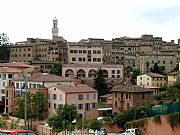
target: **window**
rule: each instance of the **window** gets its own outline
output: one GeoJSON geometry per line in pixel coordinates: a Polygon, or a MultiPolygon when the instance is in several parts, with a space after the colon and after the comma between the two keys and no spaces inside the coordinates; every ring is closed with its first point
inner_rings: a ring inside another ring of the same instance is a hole
{"type": "Polygon", "coordinates": [[[84,59],[83,57],[83,61],[86,61],[85,57],[84,59]]]}
{"type": "Polygon", "coordinates": [[[120,70],[117,70],[117,74],[120,74],[120,70]]]}
{"type": "Polygon", "coordinates": [[[53,94],[53,99],[56,100],[57,96],[56,98],[56,94],[53,94]]]}
{"type": "Polygon", "coordinates": [[[93,94],[93,99],[96,99],[96,94],[93,94]]]}
{"type": "Polygon", "coordinates": [[[86,100],[89,100],[89,94],[86,95],[86,100]]]}
{"type": "Polygon", "coordinates": [[[76,61],[76,58],[74,57],[72,57],[72,61],[76,61]]]}
{"type": "Polygon", "coordinates": [[[74,50],[74,53],[77,53],[77,50],[74,50]]]}
{"type": "Polygon", "coordinates": [[[78,96],[78,100],[83,100],[83,94],[79,94],[78,96]]]}
{"type": "Polygon", "coordinates": [[[93,50],[93,54],[96,54],[96,50],[93,50]]]}
{"type": "Polygon", "coordinates": [[[1,79],[1,75],[0,73],[0,77],[1,79]]]}
{"type": "Polygon", "coordinates": [[[115,70],[112,70],[112,74],[115,74],[115,70]]]}
{"type": "Polygon", "coordinates": [[[142,99],[145,99],[145,94],[143,92],[142,97],[142,99]]]}
{"type": "Polygon", "coordinates": [[[19,83],[16,83],[16,88],[19,89],[19,83]]]}
{"type": "Polygon", "coordinates": [[[163,64],[165,64],[165,61],[163,61],[163,64]]]}
{"type": "Polygon", "coordinates": [[[82,61],[82,58],[77,59],[80,61],[82,61]]]}
{"type": "Polygon", "coordinates": [[[48,108],[51,108],[51,103],[49,101],[48,106],[48,108]]]}
{"type": "Polygon", "coordinates": [[[131,107],[130,106],[129,102],[128,104],[127,102],[127,108],[131,107]]]}
{"type": "Polygon", "coordinates": [[[82,53],[82,50],[79,50],[79,53],[82,53]]]}
{"type": "Polygon", "coordinates": [[[50,93],[48,93],[48,99],[50,99],[50,93]]]}
{"type": "Polygon", "coordinates": [[[31,54],[28,54],[28,57],[31,57],[31,54]]]}
{"type": "Polygon", "coordinates": [[[70,50],[70,53],[73,53],[73,50],[70,50]]]}
{"type": "Polygon", "coordinates": [[[8,78],[12,78],[12,74],[8,74],[8,78]]]}
{"type": "Polygon", "coordinates": [[[80,109],[78,110],[83,109],[83,104],[78,104],[78,109],[80,109]]]}
{"type": "Polygon", "coordinates": [[[97,51],[97,54],[101,54],[101,51],[97,51]]]}
{"type": "Polygon", "coordinates": [[[117,107],[117,101],[115,101],[115,107],[117,107]]]}
{"type": "Polygon", "coordinates": [[[2,79],[5,80],[6,80],[6,74],[3,74],[2,79]]]}
{"type": "Polygon", "coordinates": [[[120,78],[120,75],[117,75],[117,78],[120,78]]]}
{"type": "Polygon", "coordinates": [[[117,93],[116,91],[115,96],[117,99],[117,93]]]}
{"type": "Polygon", "coordinates": [[[170,64],[172,64],[172,61],[170,61],[170,64]]]}
{"type": "Polygon", "coordinates": [[[62,101],[62,95],[60,95],[60,101],[62,101]]]}
{"type": "Polygon", "coordinates": [[[86,103],[85,106],[85,110],[90,110],[90,103],[86,103]]]}
{"type": "Polygon", "coordinates": [[[126,99],[130,99],[130,97],[131,99],[130,94],[126,94],[126,99]]]}
{"type": "Polygon", "coordinates": [[[5,87],[6,83],[4,81],[3,83],[3,87],[5,87]]]}
{"type": "Polygon", "coordinates": [[[83,50],[83,53],[86,53],[86,50],[83,50]]]}
{"type": "Polygon", "coordinates": [[[142,77],[140,77],[140,80],[142,80],[142,77]]]}
{"type": "Polygon", "coordinates": [[[58,108],[57,107],[55,102],[54,105],[54,109],[58,108]]]}
{"type": "Polygon", "coordinates": [[[96,103],[92,103],[92,108],[96,108],[96,103]]]}
{"type": "Polygon", "coordinates": [[[5,89],[1,89],[1,94],[5,94],[5,89]]]}
{"type": "Polygon", "coordinates": [[[115,78],[115,75],[112,75],[112,78],[115,78]]]}

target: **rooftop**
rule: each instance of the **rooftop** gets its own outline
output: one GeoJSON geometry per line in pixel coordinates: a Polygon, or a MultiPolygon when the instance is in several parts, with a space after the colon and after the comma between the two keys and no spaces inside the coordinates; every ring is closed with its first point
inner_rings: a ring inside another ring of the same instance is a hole
{"type": "Polygon", "coordinates": [[[34,67],[34,66],[26,64],[27,63],[19,62],[12,62],[10,63],[2,63],[1,62],[0,67],[16,67],[29,68],[34,67]]]}
{"type": "Polygon", "coordinates": [[[53,86],[60,90],[66,93],[85,93],[94,92],[98,92],[96,90],[84,84],[78,84],[74,86],[63,85],[59,85],[53,86]]]}
{"type": "Polygon", "coordinates": [[[63,64],[63,67],[69,68],[70,67],[75,67],[78,68],[76,67],[83,68],[123,68],[123,65],[108,64],[107,64],[63,64]]]}
{"type": "Polygon", "coordinates": [[[149,72],[151,73],[147,73],[145,74],[151,77],[167,77],[165,76],[157,73],[153,73],[149,72]]]}
{"type": "Polygon", "coordinates": [[[19,69],[8,67],[0,67],[0,73],[20,73],[24,71],[19,69]]]}
{"type": "Polygon", "coordinates": [[[119,84],[115,86],[114,86],[112,90],[110,91],[113,92],[118,92],[133,93],[147,93],[145,92],[150,93],[155,91],[153,90],[141,87],[134,85],[130,86],[130,85],[119,84]]]}
{"type": "MultiPolygon", "coordinates": [[[[27,79],[28,81],[37,82],[72,82],[75,80],[73,78],[65,77],[58,76],[50,74],[44,73],[39,73],[41,74],[36,74],[32,76],[28,76],[27,79]]],[[[24,81],[24,78],[22,77],[18,78],[16,78],[12,81],[24,81]]]]}

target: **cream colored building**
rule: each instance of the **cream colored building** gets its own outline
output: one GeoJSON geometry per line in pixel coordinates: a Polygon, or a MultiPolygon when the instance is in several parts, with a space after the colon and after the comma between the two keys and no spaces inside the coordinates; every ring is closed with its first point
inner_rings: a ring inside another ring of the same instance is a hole
{"type": "Polygon", "coordinates": [[[151,86],[162,87],[167,85],[167,78],[166,76],[155,73],[148,73],[141,75],[137,76],[137,86],[146,86],[144,85],[148,86],[151,86]]]}
{"type": "Polygon", "coordinates": [[[93,43],[77,42],[68,42],[68,63],[73,64],[102,64],[103,62],[103,48],[102,44],[97,43],[93,43]]]}
{"type": "Polygon", "coordinates": [[[180,71],[175,71],[168,73],[167,77],[168,75],[168,86],[172,86],[176,84],[177,83],[179,83],[180,79],[180,71]]]}
{"type": "Polygon", "coordinates": [[[150,53],[141,54],[140,56],[137,56],[136,61],[136,67],[138,67],[142,74],[143,73],[150,72],[152,68],[153,68],[155,63],[157,63],[160,68],[161,66],[165,68],[165,73],[167,73],[171,71],[176,67],[177,61],[174,53],[170,53],[156,52],[152,52],[150,53]]]}
{"type": "Polygon", "coordinates": [[[104,74],[104,77],[107,78],[123,78],[124,74],[124,70],[122,65],[117,65],[113,64],[115,65],[105,64],[64,64],[62,68],[62,76],[69,77],[67,76],[71,76],[79,78],[95,78],[99,69],[101,68],[104,74]]]}
{"type": "Polygon", "coordinates": [[[65,85],[59,85],[53,86],[48,89],[48,107],[49,115],[51,115],[55,113],[59,105],[70,104],[75,104],[77,107],[78,113],[82,115],[83,118],[89,118],[93,119],[98,117],[97,105],[98,99],[98,92],[92,88],[86,85],[82,84],[78,84],[78,85],[71,86],[65,85]]]}

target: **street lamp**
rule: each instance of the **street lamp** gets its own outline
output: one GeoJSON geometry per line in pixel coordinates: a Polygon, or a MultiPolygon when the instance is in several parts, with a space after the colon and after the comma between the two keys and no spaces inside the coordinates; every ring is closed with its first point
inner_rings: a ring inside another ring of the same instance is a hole
{"type": "Polygon", "coordinates": [[[26,75],[24,76],[25,82],[25,100],[24,113],[24,119],[25,129],[27,129],[27,76],[26,75]]]}

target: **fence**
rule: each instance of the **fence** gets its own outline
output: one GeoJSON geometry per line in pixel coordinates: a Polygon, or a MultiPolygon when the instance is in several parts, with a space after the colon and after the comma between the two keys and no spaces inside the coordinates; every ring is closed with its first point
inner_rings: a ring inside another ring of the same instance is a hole
{"type": "Polygon", "coordinates": [[[180,101],[170,104],[162,105],[157,105],[147,110],[147,116],[151,117],[159,115],[163,115],[177,112],[180,112],[180,101]]]}

